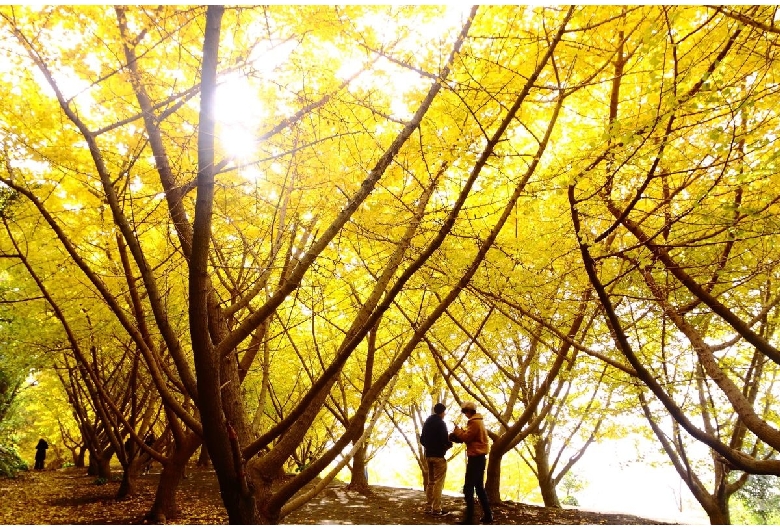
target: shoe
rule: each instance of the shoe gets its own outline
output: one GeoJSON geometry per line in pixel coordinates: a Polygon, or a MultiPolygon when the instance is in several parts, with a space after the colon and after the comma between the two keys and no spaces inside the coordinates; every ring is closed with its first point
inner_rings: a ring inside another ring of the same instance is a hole
{"type": "Polygon", "coordinates": [[[436,516],[442,516],[446,515],[450,513],[448,510],[444,509],[437,511],[433,511],[432,510],[431,515],[436,516]]]}
{"type": "Polygon", "coordinates": [[[494,522],[492,515],[488,517],[487,516],[483,516],[480,520],[481,523],[486,524],[490,524],[494,522]]]}

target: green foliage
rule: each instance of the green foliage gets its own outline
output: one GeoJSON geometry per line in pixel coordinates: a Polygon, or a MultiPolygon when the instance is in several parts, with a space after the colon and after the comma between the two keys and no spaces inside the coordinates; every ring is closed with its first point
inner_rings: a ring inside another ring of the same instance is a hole
{"type": "Polygon", "coordinates": [[[28,471],[28,466],[21,458],[14,449],[2,446],[0,446],[0,477],[15,478],[17,471],[28,471]]]}
{"type": "Polygon", "coordinates": [[[561,501],[562,504],[570,506],[579,506],[579,502],[576,497],[572,496],[566,496],[568,497],[564,497],[561,501]]]}
{"type": "Polygon", "coordinates": [[[20,413],[25,392],[34,384],[33,376],[37,370],[45,369],[51,359],[51,347],[57,335],[57,328],[46,318],[46,309],[39,299],[37,289],[24,274],[21,267],[9,267],[0,272],[0,443],[9,443],[27,420],[28,416],[20,413]]]}
{"type": "Polygon", "coordinates": [[[587,481],[579,476],[569,471],[564,477],[560,484],[563,493],[563,497],[560,503],[571,506],[580,506],[579,502],[575,496],[575,494],[581,491],[587,487],[587,481]]]}
{"type": "Polygon", "coordinates": [[[752,475],[741,489],[731,499],[732,524],[780,524],[780,477],[763,475],[752,475]]]}
{"type": "Polygon", "coordinates": [[[21,382],[18,378],[14,376],[0,366],[0,423],[2,423],[15,397],[21,382]]]}
{"type": "Polygon", "coordinates": [[[46,439],[50,446],[46,463],[50,462],[56,446],[60,444],[60,424],[71,425],[74,421],[62,388],[53,371],[45,370],[37,373],[30,377],[30,383],[20,394],[14,407],[13,418],[15,428],[14,441],[15,445],[25,457],[32,461],[35,453],[35,446],[40,438],[46,439]]]}

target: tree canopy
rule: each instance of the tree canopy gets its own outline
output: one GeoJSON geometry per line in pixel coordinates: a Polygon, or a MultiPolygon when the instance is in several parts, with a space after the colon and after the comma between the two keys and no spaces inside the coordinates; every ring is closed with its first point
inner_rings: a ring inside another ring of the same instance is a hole
{"type": "Polygon", "coordinates": [[[53,369],[69,399],[84,449],[105,467],[115,454],[124,468],[129,495],[134,473],[151,457],[164,466],[151,517],[171,517],[182,468],[201,445],[215,467],[230,523],[277,522],[307,500],[303,487],[343,466],[362,469],[368,444],[388,438],[388,428],[407,429],[436,401],[475,401],[486,411],[493,445],[488,472],[493,496],[500,495],[501,458],[516,449],[534,469],[546,504],[558,505],[555,488],[592,441],[642,420],[714,522],[729,522],[728,500],[753,475],[780,475],[777,401],[778,235],[778,14],[776,6],[167,6],[0,6],[0,84],[8,95],[0,104],[0,213],[4,224],[0,242],[0,422],[31,369],[53,369]],[[281,486],[277,480],[294,462],[296,474],[281,486]]]}

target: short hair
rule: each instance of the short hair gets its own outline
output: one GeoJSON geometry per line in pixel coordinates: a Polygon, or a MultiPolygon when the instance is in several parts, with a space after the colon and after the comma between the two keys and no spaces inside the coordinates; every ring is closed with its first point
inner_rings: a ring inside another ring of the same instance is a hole
{"type": "Polygon", "coordinates": [[[433,408],[433,412],[436,414],[440,414],[446,410],[446,406],[441,403],[437,403],[433,408]]]}
{"type": "Polygon", "coordinates": [[[463,403],[461,408],[461,412],[469,412],[476,413],[476,406],[474,402],[468,401],[463,403]]]}

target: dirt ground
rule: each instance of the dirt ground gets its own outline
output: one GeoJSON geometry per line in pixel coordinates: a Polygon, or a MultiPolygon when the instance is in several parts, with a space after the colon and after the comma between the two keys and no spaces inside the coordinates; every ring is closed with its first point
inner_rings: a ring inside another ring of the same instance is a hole
{"type": "MultiPolygon", "coordinates": [[[[0,478],[0,525],[43,524],[138,524],[152,504],[158,477],[154,472],[139,478],[139,494],[130,499],[118,501],[114,498],[120,483],[113,480],[103,485],[95,484],[95,478],[87,476],[84,469],[68,468],[59,470],[33,471],[23,473],[14,479],[0,478]]],[[[462,519],[463,500],[459,497],[447,497],[444,506],[451,512],[439,518],[423,513],[424,493],[420,490],[372,486],[369,495],[349,491],[343,483],[334,483],[309,503],[286,518],[282,524],[307,525],[357,524],[362,525],[391,524],[418,525],[455,524],[462,519]]],[[[627,515],[598,513],[569,509],[553,509],[515,503],[504,503],[494,507],[494,524],[505,525],[535,524],[548,525],[641,525],[662,523],[627,515]]],[[[216,478],[212,470],[192,469],[182,484],[178,497],[181,516],[168,524],[227,524],[227,517],[220,499],[216,478]]]]}

